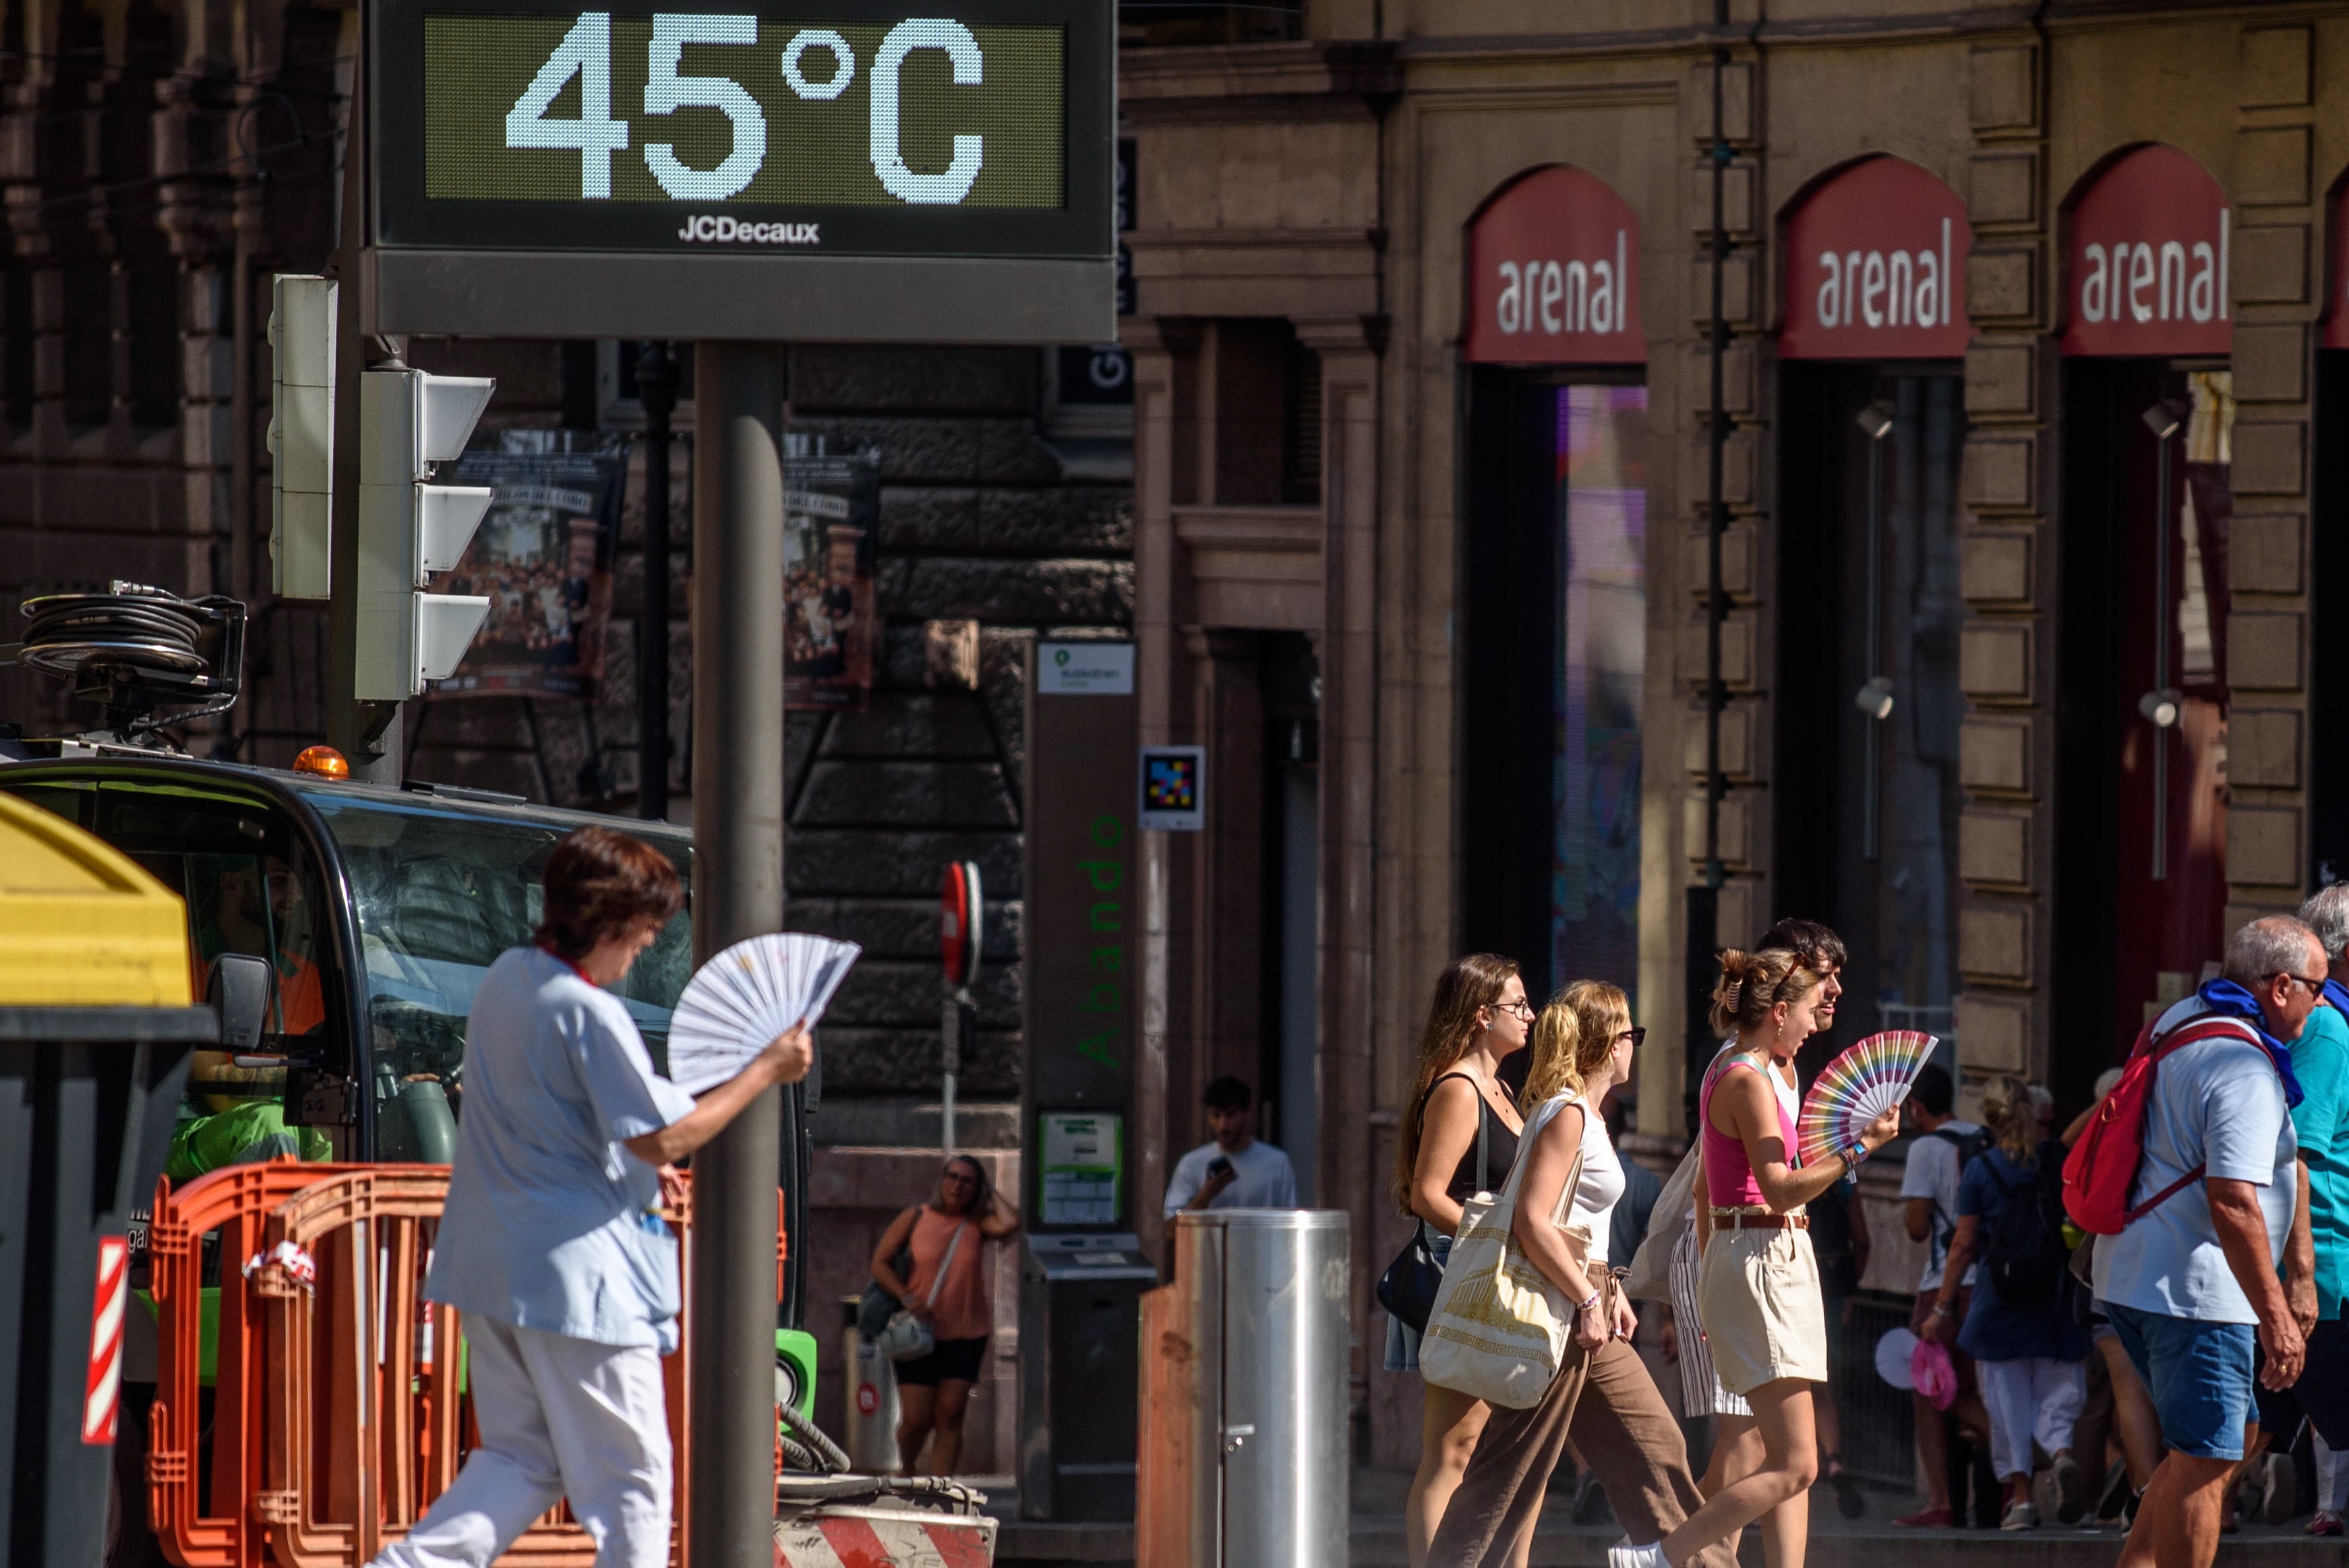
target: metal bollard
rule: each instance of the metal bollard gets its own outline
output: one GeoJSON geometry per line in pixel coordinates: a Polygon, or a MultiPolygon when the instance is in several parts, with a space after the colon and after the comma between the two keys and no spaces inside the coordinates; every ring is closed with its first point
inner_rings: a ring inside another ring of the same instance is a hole
{"type": "Polygon", "coordinates": [[[895,1474],[900,1468],[896,1435],[900,1418],[900,1407],[893,1364],[864,1341],[857,1326],[858,1296],[843,1297],[843,1446],[856,1474],[895,1474]]]}
{"type": "Polygon", "coordinates": [[[1348,1560],[1350,1435],[1347,1414],[1350,1267],[1348,1217],[1339,1211],[1225,1210],[1181,1213],[1174,1219],[1175,1281],[1143,1298],[1136,1562],[1195,1568],[1340,1568],[1348,1560]]]}

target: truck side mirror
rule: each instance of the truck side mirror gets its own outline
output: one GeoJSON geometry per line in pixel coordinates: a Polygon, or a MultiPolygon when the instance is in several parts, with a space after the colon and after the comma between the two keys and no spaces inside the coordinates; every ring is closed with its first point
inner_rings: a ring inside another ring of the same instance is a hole
{"type": "Polygon", "coordinates": [[[273,978],[267,960],[248,954],[225,954],[213,960],[209,972],[206,1000],[218,1018],[220,1048],[232,1053],[251,1051],[259,1047],[267,1019],[273,978]]]}

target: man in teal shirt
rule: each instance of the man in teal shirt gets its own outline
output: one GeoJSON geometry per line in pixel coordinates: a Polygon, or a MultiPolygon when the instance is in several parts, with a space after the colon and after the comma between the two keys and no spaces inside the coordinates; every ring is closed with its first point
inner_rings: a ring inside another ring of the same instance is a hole
{"type": "Polygon", "coordinates": [[[2293,1070],[2305,1096],[2292,1112],[2308,1197],[2285,1249],[2286,1294],[2306,1336],[2306,1357],[2299,1381],[2282,1394],[2255,1387],[2262,1432],[2279,1451],[2290,1447],[2304,1415],[2330,1448],[2349,1449],[2349,1323],[2344,1320],[2344,1295],[2349,1295],[2349,883],[2334,883],[2307,900],[2300,914],[2323,944],[2330,974],[2323,1004],[2314,1007],[2290,1047],[2293,1070]]]}

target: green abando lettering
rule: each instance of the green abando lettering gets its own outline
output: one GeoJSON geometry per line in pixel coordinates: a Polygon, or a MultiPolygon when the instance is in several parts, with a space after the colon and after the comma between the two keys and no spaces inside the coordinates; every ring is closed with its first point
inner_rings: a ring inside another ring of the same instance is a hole
{"type": "Polygon", "coordinates": [[[1118,1031],[1112,1025],[1081,1038],[1074,1045],[1078,1054],[1102,1066],[1114,1069],[1122,1065],[1112,1049],[1117,1040],[1118,1031]]]}

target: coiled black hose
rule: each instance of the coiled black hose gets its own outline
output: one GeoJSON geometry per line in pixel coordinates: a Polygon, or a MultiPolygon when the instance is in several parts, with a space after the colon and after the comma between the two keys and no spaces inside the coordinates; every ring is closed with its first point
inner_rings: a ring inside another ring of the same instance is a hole
{"type": "Polygon", "coordinates": [[[92,664],[197,674],[207,666],[196,645],[206,625],[193,609],[211,606],[211,601],[184,601],[161,590],[119,583],[113,593],[49,595],[28,601],[24,607],[30,619],[20,657],[25,665],[69,679],[92,664]]]}
{"type": "Polygon", "coordinates": [[[26,601],[22,607],[30,623],[24,643],[0,650],[0,664],[13,661],[74,683],[79,697],[105,703],[109,727],[127,741],[158,728],[219,715],[233,707],[240,686],[244,604],[227,597],[182,598],[159,588],[116,580],[107,593],[47,594],[26,601]],[[155,716],[157,707],[181,704],[198,705],[166,719],[155,716]]]}
{"type": "Polygon", "coordinates": [[[824,1433],[792,1406],[779,1403],[777,1408],[782,1429],[782,1443],[790,1468],[805,1473],[841,1474],[852,1470],[850,1458],[824,1433]]]}

